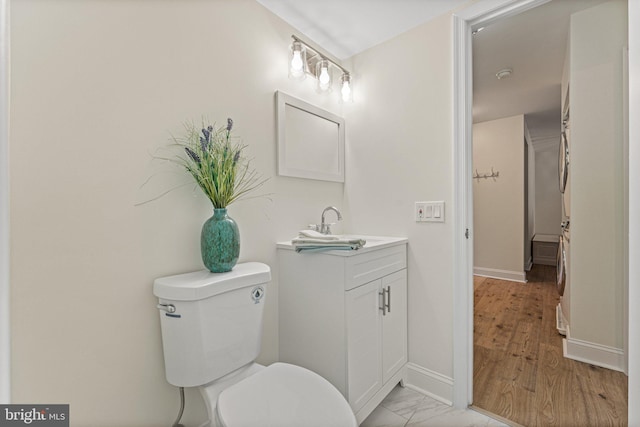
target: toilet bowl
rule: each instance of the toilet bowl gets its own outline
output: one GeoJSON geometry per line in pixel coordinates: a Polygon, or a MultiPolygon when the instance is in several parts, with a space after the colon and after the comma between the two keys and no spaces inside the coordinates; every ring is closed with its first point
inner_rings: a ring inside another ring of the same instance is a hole
{"type": "Polygon", "coordinates": [[[166,377],[170,384],[182,387],[198,387],[208,409],[209,424],[213,427],[357,427],[356,419],[347,401],[333,385],[316,373],[295,365],[278,363],[265,367],[254,362],[260,351],[263,311],[267,284],[270,280],[270,267],[260,263],[237,264],[229,273],[213,273],[202,271],[155,279],[154,294],[158,296],[166,377]]]}
{"type": "Polygon", "coordinates": [[[240,427],[244,426],[277,427],[357,427],[357,422],[349,405],[337,389],[322,377],[302,367],[283,363],[274,363],[255,374],[223,390],[218,397],[216,408],[217,427],[240,427]]]}

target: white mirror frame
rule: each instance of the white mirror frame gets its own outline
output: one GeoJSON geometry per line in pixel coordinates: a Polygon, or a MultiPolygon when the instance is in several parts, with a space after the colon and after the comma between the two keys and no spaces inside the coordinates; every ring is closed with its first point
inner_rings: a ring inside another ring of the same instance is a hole
{"type": "Polygon", "coordinates": [[[277,90],[276,95],[278,157],[278,175],[327,181],[344,182],[345,172],[345,122],[343,118],[277,90]],[[307,124],[316,119],[324,119],[317,122],[320,127],[324,127],[328,124],[331,135],[319,145],[318,133],[310,130],[307,135],[300,136],[301,131],[291,132],[294,118],[290,112],[305,112],[307,124]],[[313,168],[304,162],[296,162],[291,160],[297,156],[309,159],[309,163],[315,162],[313,168]],[[317,161],[322,158],[329,158],[334,159],[331,166],[327,164],[324,168],[317,161]],[[331,124],[335,124],[335,134],[331,128],[331,124]]]}

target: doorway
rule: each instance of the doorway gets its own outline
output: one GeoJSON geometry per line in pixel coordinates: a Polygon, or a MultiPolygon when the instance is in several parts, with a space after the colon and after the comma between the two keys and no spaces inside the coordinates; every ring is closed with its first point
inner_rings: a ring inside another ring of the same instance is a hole
{"type": "MultiPolygon", "coordinates": [[[[546,2],[544,1],[523,1],[505,0],[479,2],[458,13],[454,18],[454,157],[456,167],[454,190],[454,198],[456,205],[454,217],[455,249],[456,268],[454,272],[454,301],[456,308],[454,316],[454,404],[458,407],[465,407],[472,402],[473,342],[472,336],[473,330],[473,230],[471,142],[471,61],[471,31],[500,19],[514,15],[546,2]]],[[[635,171],[631,170],[629,175],[634,175],[635,171]]],[[[634,188],[629,188],[630,194],[634,188]]]]}

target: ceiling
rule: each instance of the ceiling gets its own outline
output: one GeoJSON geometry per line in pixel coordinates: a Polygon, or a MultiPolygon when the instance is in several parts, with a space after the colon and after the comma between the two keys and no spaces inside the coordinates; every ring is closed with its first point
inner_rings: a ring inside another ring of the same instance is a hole
{"type": "Polygon", "coordinates": [[[316,44],[339,59],[345,59],[383,42],[468,2],[468,0],[256,0],[287,22],[316,44]]]}
{"type": "Polygon", "coordinates": [[[515,16],[497,21],[473,36],[473,73],[474,97],[473,114],[474,122],[481,122],[521,114],[525,115],[528,128],[534,142],[559,136],[561,132],[561,84],[568,37],[570,14],[597,5],[605,0],[554,0],[515,16]],[[506,68],[512,69],[514,73],[509,77],[498,79],[495,73],[506,68]]]}
{"type": "MultiPolygon", "coordinates": [[[[518,15],[497,21],[474,36],[473,45],[474,123],[523,114],[534,142],[560,136],[560,122],[561,82],[567,43],[570,14],[601,3],[606,0],[553,0],[548,3],[518,15]],[[512,76],[498,80],[495,74],[505,67],[513,70],[512,76]]],[[[468,0],[257,0],[327,52],[341,59],[350,57],[464,4],[468,0]]]]}

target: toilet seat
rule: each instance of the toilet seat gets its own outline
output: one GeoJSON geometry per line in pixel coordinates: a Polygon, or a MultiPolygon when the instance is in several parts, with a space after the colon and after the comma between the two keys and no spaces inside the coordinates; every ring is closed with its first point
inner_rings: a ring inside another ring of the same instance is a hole
{"type": "Polygon", "coordinates": [[[302,367],[283,363],[274,363],[257,373],[233,385],[221,392],[217,400],[217,418],[224,427],[357,427],[356,419],[348,403],[335,387],[319,375],[302,367]]]}

